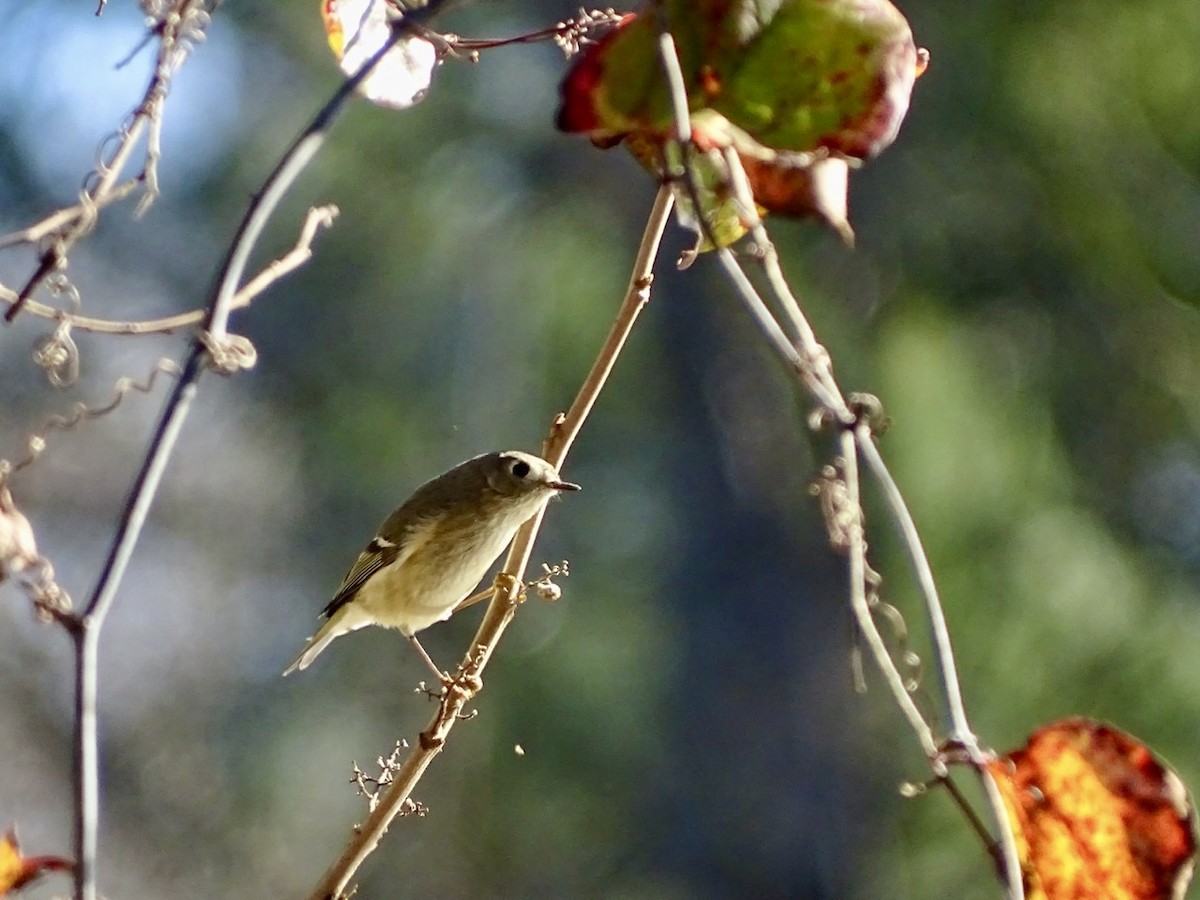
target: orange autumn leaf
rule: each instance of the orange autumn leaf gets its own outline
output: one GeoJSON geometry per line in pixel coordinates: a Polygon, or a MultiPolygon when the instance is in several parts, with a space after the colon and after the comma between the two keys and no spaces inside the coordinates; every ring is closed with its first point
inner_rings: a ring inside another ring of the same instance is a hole
{"type": "Polygon", "coordinates": [[[1015,836],[1028,900],[1151,900],[1155,898],[1182,898],[1190,880],[1196,847],[1194,810],[1182,781],[1133,736],[1106,724],[1079,717],[1047,725],[1033,734],[1025,748],[1013,752],[988,766],[1001,790],[1015,836]]]}
{"type": "Polygon", "coordinates": [[[3,897],[28,885],[49,871],[68,871],[72,869],[70,861],[53,856],[22,857],[15,831],[10,829],[0,840],[0,897],[3,897]]]}

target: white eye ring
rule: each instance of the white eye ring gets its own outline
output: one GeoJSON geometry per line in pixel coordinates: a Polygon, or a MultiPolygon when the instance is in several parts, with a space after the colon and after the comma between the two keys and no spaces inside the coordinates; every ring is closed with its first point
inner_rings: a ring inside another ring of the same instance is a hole
{"type": "Polygon", "coordinates": [[[531,471],[530,465],[523,460],[515,459],[510,463],[509,468],[510,473],[515,477],[521,479],[528,477],[531,471]]]}

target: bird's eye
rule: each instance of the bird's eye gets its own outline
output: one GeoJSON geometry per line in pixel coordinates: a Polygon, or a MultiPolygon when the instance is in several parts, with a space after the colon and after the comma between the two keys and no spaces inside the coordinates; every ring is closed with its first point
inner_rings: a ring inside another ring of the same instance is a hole
{"type": "Polygon", "coordinates": [[[522,479],[529,475],[531,470],[529,464],[521,460],[515,460],[511,466],[510,471],[516,477],[522,479]]]}

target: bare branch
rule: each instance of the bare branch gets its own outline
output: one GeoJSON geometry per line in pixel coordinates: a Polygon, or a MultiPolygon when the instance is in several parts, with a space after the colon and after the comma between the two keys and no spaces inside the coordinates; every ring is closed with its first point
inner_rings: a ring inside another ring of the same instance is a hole
{"type": "Polygon", "coordinates": [[[113,187],[105,197],[94,199],[84,192],[78,204],[58,210],[39,222],[24,229],[19,230],[0,237],[0,249],[24,243],[37,243],[49,234],[62,229],[79,228],[84,220],[94,216],[95,211],[123,199],[136,190],[142,183],[140,178],[133,178],[113,187]]]}
{"type": "MultiPolygon", "coordinates": [[[[858,486],[857,464],[859,452],[883,487],[896,525],[909,553],[926,606],[954,747],[960,750],[982,780],[1007,865],[1003,874],[1011,899],[1023,900],[1024,894],[1011,825],[998,790],[985,765],[989,757],[967,725],[948,631],[924,550],[904,502],[874,444],[869,422],[848,407],[834,378],[830,356],[817,341],[779,265],[778,256],[762,222],[737,154],[725,154],[732,188],[758,248],[775,301],[785,313],[790,335],[762,300],[729,248],[719,248],[716,255],[739,295],[772,346],[820,404],[825,416],[842,426],[839,440],[847,488],[851,605],[892,694],[916,734],[937,776],[945,778],[947,754],[935,744],[931,731],[905,689],[902,677],[878,634],[866,600],[865,543],[858,486]]],[[[691,127],[685,127],[688,99],[674,44],[667,29],[666,10],[660,7],[660,58],[666,74],[676,120],[676,144],[685,163],[683,172],[703,234],[717,247],[700,206],[691,168],[686,163],[691,141],[691,127]]]]}
{"type": "MultiPolygon", "coordinates": [[[[392,820],[405,809],[412,791],[445,742],[468,701],[482,688],[482,673],[515,613],[523,574],[527,567],[545,509],[518,530],[503,568],[497,578],[491,603],[464,659],[458,677],[442,695],[439,708],[426,730],[421,733],[419,744],[394,774],[391,783],[366,821],[355,832],[339,859],[327,870],[310,895],[311,900],[330,900],[342,897],[351,878],[376,847],[392,820]]],[[[568,412],[555,418],[542,455],[557,468],[561,467],[572,444],[598,398],[643,306],[649,301],[653,265],[674,198],[666,184],[659,189],[639,246],[628,289],[604,344],[568,412]]]]}
{"type": "Polygon", "coordinates": [[[509,38],[467,38],[454,34],[440,34],[423,28],[419,32],[421,36],[435,44],[441,57],[464,55],[472,61],[477,59],[481,51],[508,46],[537,43],[552,40],[568,58],[577,54],[583,45],[595,43],[596,35],[616,27],[625,14],[615,12],[612,8],[592,9],[581,8],[577,16],[557,23],[551,27],[509,38]]]}
{"type": "MultiPolygon", "coordinates": [[[[720,243],[707,217],[699,189],[691,175],[691,155],[693,151],[692,130],[684,80],[673,37],[668,28],[665,9],[660,5],[656,8],[659,30],[659,58],[670,93],[674,127],[674,139],[666,144],[663,154],[663,170],[672,182],[683,187],[693,208],[701,237],[714,248],[720,247],[720,243]]],[[[685,269],[697,251],[693,250],[678,266],[685,269]]]]}
{"type": "MultiPolygon", "coordinates": [[[[235,310],[249,306],[252,301],[277,281],[299,268],[312,258],[312,243],[320,231],[331,227],[339,214],[338,208],[334,204],[310,208],[296,243],[291,250],[269,264],[236,292],[230,301],[230,309],[235,310]]],[[[186,322],[171,327],[179,327],[191,323],[186,322]]]]}
{"type": "Polygon", "coordinates": [[[84,421],[100,418],[115,410],[130,391],[135,391],[148,394],[153,390],[160,372],[177,376],[180,372],[179,365],[166,357],[157,361],[147,377],[140,382],[128,377],[119,378],[115,383],[112,397],[107,404],[100,406],[90,406],[81,402],[75,404],[66,415],[52,415],[35,430],[26,440],[26,455],[15,463],[0,458],[0,485],[11,474],[24,469],[36,460],[46,448],[46,438],[50,431],[69,431],[84,421]]]}
{"type": "Polygon", "coordinates": [[[913,701],[876,625],[867,601],[866,582],[867,572],[865,531],[859,484],[858,466],[853,433],[845,430],[840,437],[841,460],[843,465],[847,527],[851,606],[859,626],[891,693],[916,735],[923,751],[932,764],[936,777],[943,777],[947,770],[931,729],[913,701]]]}
{"type": "MultiPolygon", "coordinates": [[[[229,304],[232,310],[248,307],[252,301],[274,283],[297,269],[311,259],[313,242],[322,229],[331,227],[339,213],[335,205],[310,208],[296,243],[287,253],[270,263],[258,274],[236,292],[229,304]]],[[[80,330],[98,333],[129,335],[153,333],[167,333],[198,324],[204,320],[207,312],[199,309],[163,318],[137,321],[114,321],[75,314],[30,300],[26,306],[26,312],[45,318],[54,319],[80,330]]],[[[0,302],[15,303],[17,299],[16,293],[0,286],[0,302]]]]}
{"type": "MultiPolygon", "coordinates": [[[[71,621],[76,647],[75,770],[76,798],[75,842],[76,846],[75,900],[96,900],[95,876],[99,798],[97,730],[98,655],[100,631],[117,592],[198,387],[199,377],[213,358],[213,350],[230,345],[227,324],[232,302],[248,257],[274,209],[323,142],[325,136],[356,87],[409,28],[408,20],[421,21],[442,5],[436,0],[395,25],[387,43],[341,86],[286,152],[251,202],[220,268],[216,287],[209,301],[203,329],[198,334],[154,433],[91,598],[81,615],[71,621]]],[[[245,358],[244,347],[230,359],[245,358]]]]}
{"type": "MultiPolygon", "coordinates": [[[[78,205],[51,215],[25,232],[40,235],[35,240],[48,242],[33,273],[16,295],[3,318],[10,324],[28,303],[48,275],[63,268],[74,245],[94,229],[100,209],[132,193],[131,185],[145,184],[147,191],[137,209],[142,212],[157,193],[157,168],[162,107],[173,74],[186,58],[192,45],[202,39],[209,19],[204,0],[177,0],[155,27],[160,36],[158,55],[154,74],[136,110],[115,134],[101,143],[96,169],[85,180],[85,189],[78,205]],[[147,126],[150,130],[146,156],[141,173],[132,180],[117,184],[147,126]],[[115,143],[110,155],[107,151],[110,143],[115,143]],[[48,222],[57,223],[48,229],[48,222]]],[[[21,242],[21,231],[0,240],[0,247],[21,242]]]]}

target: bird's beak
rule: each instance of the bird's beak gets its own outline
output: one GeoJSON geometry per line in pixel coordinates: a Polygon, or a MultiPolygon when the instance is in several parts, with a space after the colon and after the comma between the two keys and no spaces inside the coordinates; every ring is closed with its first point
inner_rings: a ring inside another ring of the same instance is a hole
{"type": "Polygon", "coordinates": [[[581,490],[581,486],[574,483],[556,480],[548,483],[548,486],[559,491],[577,491],[581,490]]]}

